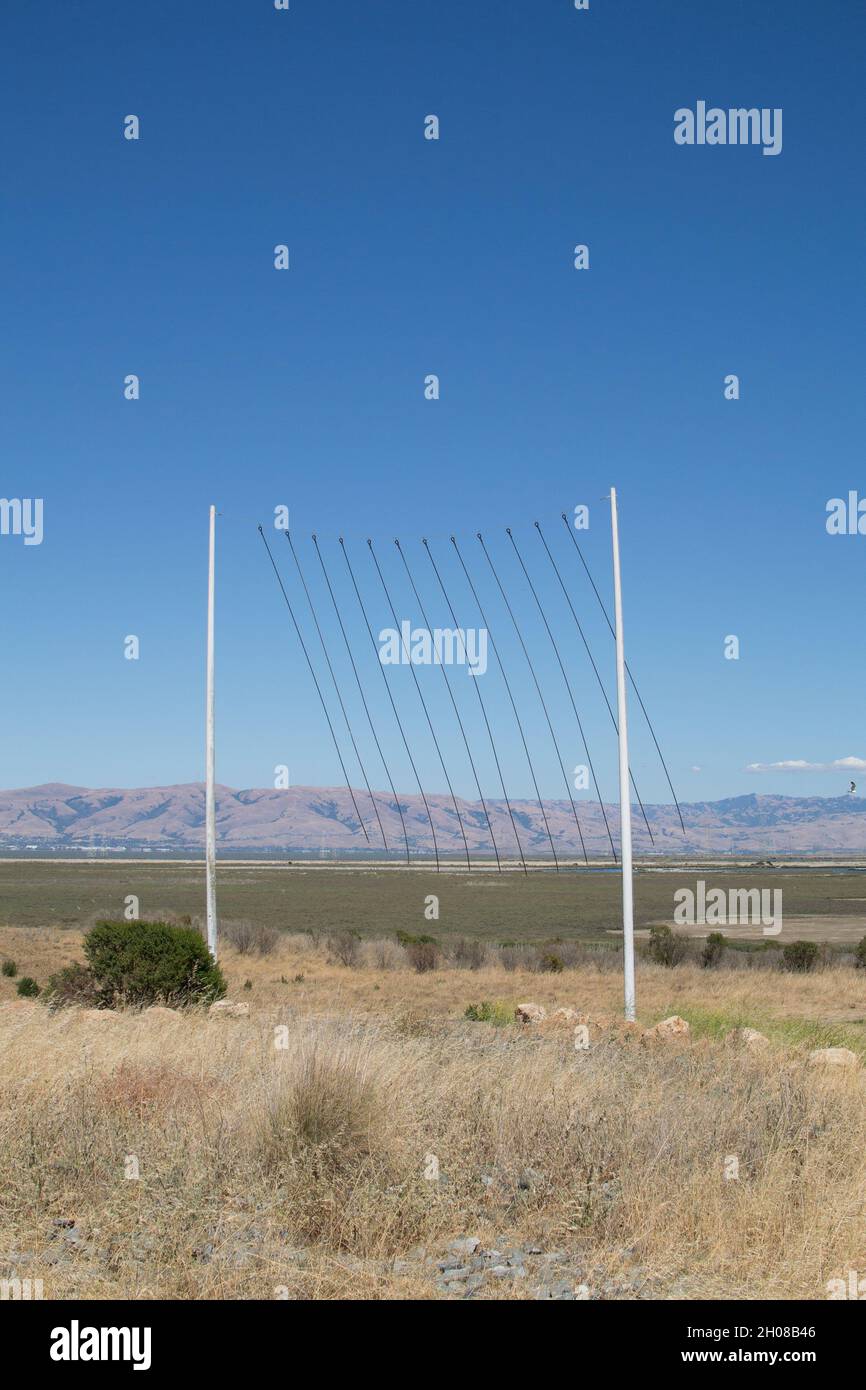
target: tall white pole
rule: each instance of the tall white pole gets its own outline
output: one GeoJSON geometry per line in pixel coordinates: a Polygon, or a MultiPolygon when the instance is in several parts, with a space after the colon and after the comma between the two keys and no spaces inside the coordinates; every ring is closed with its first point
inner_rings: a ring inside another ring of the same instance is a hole
{"type": "Polygon", "coordinates": [[[615,488],[610,490],[614,587],[619,757],[619,775],[623,928],[624,954],[624,999],[626,1020],[635,1021],[635,984],[634,961],[632,840],[625,667],[617,501],[615,488]]]}
{"type": "Polygon", "coordinates": [[[213,958],[217,959],[217,923],[215,877],[216,838],[215,833],[215,737],[214,670],[214,609],[215,587],[215,506],[211,505],[209,520],[209,554],[208,577],[206,713],[206,900],[207,944],[213,958]]]}

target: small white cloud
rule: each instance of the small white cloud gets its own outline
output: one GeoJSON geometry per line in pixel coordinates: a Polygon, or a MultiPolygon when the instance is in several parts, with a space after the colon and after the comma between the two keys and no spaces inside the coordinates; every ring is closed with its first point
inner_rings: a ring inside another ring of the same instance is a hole
{"type": "Polygon", "coordinates": [[[700,766],[695,765],[690,768],[693,773],[698,773],[702,770],[700,766]]]}
{"type": "Polygon", "coordinates": [[[746,772],[757,774],[796,772],[814,773],[839,772],[855,770],[862,771],[866,770],[866,760],[853,756],[848,756],[831,762],[815,763],[804,760],[787,760],[771,763],[755,763],[747,765],[746,772]]]}

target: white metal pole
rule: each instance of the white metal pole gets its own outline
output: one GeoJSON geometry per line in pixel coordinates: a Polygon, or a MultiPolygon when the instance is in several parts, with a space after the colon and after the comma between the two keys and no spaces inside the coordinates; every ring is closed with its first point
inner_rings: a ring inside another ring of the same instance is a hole
{"type": "Polygon", "coordinates": [[[619,757],[619,775],[624,963],[624,1000],[626,1020],[635,1021],[635,984],[634,961],[632,839],[625,666],[618,524],[616,489],[610,490],[614,587],[619,757]]]}
{"type": "Polygon", "coordinates": [[[209,519],[208,609],[207,618],[206,740],[206,900],[207,944],[213,958],[217,959],[217,940],[218,934],[216,904],[215,871],[216,838],[215,833],[215,737],[214,670],[214,608],[215,586],[215,506],[211,505],[209,519]]]}

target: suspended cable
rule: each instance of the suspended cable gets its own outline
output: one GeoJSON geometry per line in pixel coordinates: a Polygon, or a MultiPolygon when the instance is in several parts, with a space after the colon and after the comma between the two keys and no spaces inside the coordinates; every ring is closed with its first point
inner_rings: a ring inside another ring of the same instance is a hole
{"type": "MultiPolygon", "coordinates": [[[[590,661],[615,731],[618,736],[618,726],[601,676],[567,589],[537,520],[534,525],[538,533],[555,573],[590,661]]],[[[641,811],[651,843],[654,845],[654,837],[633,774],[629,768],[629,778],[641,811]]]]}
{"type": "MultiPolygon", "coordinates": [[[[476,680],[474,685],[487,731],[503,794],[511,822],[524,874],[528,876],[528,870],[514,815],[506,789],[494,738],[478,681],[476,680]]],[[[421,538],[449,610],[455,629],[460,632],[464,632],[461,628],[426,538],[421,538]]]]}
{"type": "Polygon", "coordinates": [[[512,608],[495,567],[485,545],[482,534],[478,532],[477,537],[510,617],[537,691],[551,737],[556,757],[561,769],[585,861],[588,865],[588,856],[575,804],[571,792],[571,785],[561,757],[554,729],[535,669],[512,608]]]}
{"type": "Polygon", "coordinates": [[[536,795],[557,871],[559,871],[559,864],[552,836],[538,787],[537,781],[517,708],[497,646],[476,590],[453,534],[451,540],[477,605],[494,651],[509,697],[518,727],[535,789],[536,795]]]}
{"type": "MultiPolygon", "coordinates": [[[[667,764],[664,760],[664,756],[659,746],[659,739],[656,738],[656,732],[650,719],[638,688],[638,684],[628,667],[628,662],[626,662],[626,669],[631,686],[638,698],[638,704],[644,713],[644,718],[649,731],[652,735],[652,740],[656,747],[656,752],[664,770],[664,775],[667,779],[667,784],[670,788],[670,793],[674,800],[674,805],[677,809],[677,816],[680,817],[680,829],[685,835],[685,825],[683,819],[683,813],[680,809],[680,802],[677,801],[677,795],[674,786],[670,779],[670,774],[667,770],[667,764]]],[[[616,633],[613,629],[613,624],[608,615],[604,600],[596,587],[595,580],[589,572],[589,567],[587,563],[584,559],[584,553],[578,544],[573,531],[569,524],[569,519],[563,511],[562,517],[573,543],[574,547],[580,557],[582,566],[587,573],[587,577],[601,608],[613,639],[616,641],[616,633]]]]}
{"type": "Polygon", "coordinates": [[[317,535],[313,532],[312,539],[340,628],[355,678],[368,723],[381,761],[393,795],[396,808],[400,817],[403,833],[407,865],[411,864],[407,829],[401,804],[375,728],[346,631],[331,583],[330,578],[318,545],[317,535]]]}
{"type": "MultiPolygon", "coordinates": [[[[475,781],[479,797],[487,822],[499,872],[503,872],[490,818],[481,788],[477,771],[463,723],[447,672],[446,666],[440,663],[440,667],[460,729],[475,781]]],[[[399,540],[396,537],[394,542],[404,566],[417,603],[428,632],[432,632],[427,614],[399,540]]],[[[459,634],[462,643],[464,658],[466,654],[465,640],[462,632],[455,622],[455,628],[459,634]]]]}
{"type": "Polygon", "coordinates": [[[293,544],[289,531],[284,532],[289,545],[307,600],[346,726],[354,750],[356,755],[379,827],[386,851],[388,846],[378,809],[371,789],[370,784],[351,725],[312,599],[302,568],[293,544]]]}
{"type": "Polygon", "coordinates": [[[548,622],[546,614],[525,565],[521,554],[513,537],[511,529],[507,527],[506,531],[539,611],[551,643],[564,680],[589,765],[599,802],[614,861],[618,861],[613,839],[606,815],[603,801],[589,750],[587,741],[570,682],[560,655],[558,645],[548,622]]]}
{"type": "Polygon", "coordinates": [[[467,867],[471,872],[471,863],[468,843],[463,822],[441,749],[417,675],[391,597],[373,546],[372,540],[368,537],[367,544],[383,589],[395,626],[395,630],[399,630],[402,648],[406,658],[444,775],[456,814],[464,845],[467,867]]]}
{"type": "Polygon", "coordinates": [[[366,611],[346,549],[342,535],[339,541],[374,651],[390,702],[410,764],[412,768],[427,815],[430,826],[436,863],[437,873],[440,869],[439,852],[432,815],[411,751],[391,690],[388,680],[379,657],[379,653],[366,611]]]}
{"type": "Polygon", "coordinates": [[[321,688],[295,615],[263,530],[260,524],[258,530],[265,547],[294,626],[321,703],[348,790],[360,824],[368,841],[369,839],[355,797],[321,688]]]}

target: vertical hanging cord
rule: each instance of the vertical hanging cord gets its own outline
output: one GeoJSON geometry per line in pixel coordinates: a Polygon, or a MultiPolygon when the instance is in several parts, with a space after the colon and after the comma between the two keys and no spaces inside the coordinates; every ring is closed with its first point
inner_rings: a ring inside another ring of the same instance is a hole
{"type": "Polygon", "coordinates": [[[561,769],[579,838],[584,860],[588,864],[587,852],[575,804],[571,792],[571,786],[563,764],[552,723],[535,669],[512,608],[485,544],[481,532],[477,537],[510,617],[539,698],[552,741],[555,755],[561,769]]]}
{"type": "MultiPolygon", "coordinates": [[[[490,818],[484,798],[474,760],[463,723],[447,672],[445,665],[440,663],[440,666],[460,730],[472,770],[479,797],[487,822],[496,860],[498,871],[503,872],[490,818]]],[[[401,558],[427,630],[431,631],[428,617],[399,540],[395,538],[395,545],[401,558]]],[[[465,643],[462,632],[455,623],[455,629],[460,634],[464,656],[466,655],[465,643]]]]}
{"type": "Polygon", "coordinates": [[[441,870],[438,847],[432,815],[429,806],[393,696],[388,680],[379,658],[379,653],[350,561],[342,535],[339,541],[376,658],[409,761],[413,771],[426,812],[431,831],[437,872],[441,870]]]}
{"type": "MultiPolygon", "coordinates": [[[[665,774],[678,815],[683,836],[686,832],[680,807],[665,760],[662,753],[652,724],[634,678],[626,661],[625,668],[645,718],[665,774]]],[[[562,513],[562,518],[583,565],[611,632],[615,639],[615,632],[603,601],[569,523],[566,514],[562,513]]]]}
{"type": "Polygon", "coordinates": [[[394,802],[400,818],[403,833],[407,867],[411,864],[408,836],[403,810],[371,716],[355,660],[326,566],[319,547],[316,533],[312,533],[312,539],[341,631],[370,729],[394,798],[394,802]]]}
{"type": "Polygon", "coordinates": [[[538,802],[557,872],[559,872],[559,863],[546,814],[539,790],[537,780],[519,714],[497,646],[474,585],[457,544],[456,539],[452,534],[451,540],[477,605],[496,657],[516,720],[529,767],[538,802]]]}
{"type": "Polygon", "coordinates": [[[319,697],[343,773],[345,781],[361,827],[364,831],[365,837],[369,840],[351,785],[328,710],[299,626],[263,530],[260,524],[258,530],[264,544],[296,632],[319,697]]]}
{"type": "Polygon", "coordinates": [[[377,821],[386,851],[389,849],[381,819],[370,785],[366,770],[351,725],[312,599],[297,555],[289,531],[284,532],[289,545],[307,600],[338,700],[355,754],[358,761],[377,821]]]}
{"type": "Polygon", "coordinates": [[[372,540],[368,538],[367,543],[378,575],[382,585],[395,626],[395,630],[399,630],[401,642],[418,695],[445,778],[457,818],[464,845],[467,867],[471,872],[471,863],[468,843],[463,822],[438,739],[420,685],[411,656],[406,645],[389,590],[386,583],[373,547],[372,540]]]}
{"type": "Polygon", "coordinates": [[[569,696],[589,765],[614,860],[617,863],[617,857],[601,794],[580,716],[578,712],[572,688],[559,652],[558,645],[548,622],[546,614],[525,565],[521,554],[513,537],[511,528],[506,528],[506,532],[513,547],[541,616],[555,653],[569,696]]]}
{"type": "MultiPolygon", "coordinates": [[[[510,800],[505,785],[502,770],[491,727],[479,685],[476,680],[475,689],[487,731],[503,794],[508,811],[524,874],[528,877],[528,869],[510,800]]],[[[426,538],[422,538],[422,543],[426,551],[449,610],[455,630],[462,631],[434,558],[426,538]]]]}
{"type": "MultiPolygon", "coordinates": [[[[615,731],[618,735],[618,725],[597,666],[570,597],[558,568],[537,520],[534,524],[559,582],[580,636],[582,640],[600,688],[615,731]]],[[[634,777],[629,770],[631,784],[636,796],[651,843],[654,845],[654,839],[634,777]]]]}

